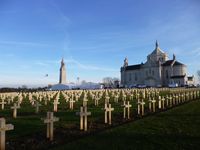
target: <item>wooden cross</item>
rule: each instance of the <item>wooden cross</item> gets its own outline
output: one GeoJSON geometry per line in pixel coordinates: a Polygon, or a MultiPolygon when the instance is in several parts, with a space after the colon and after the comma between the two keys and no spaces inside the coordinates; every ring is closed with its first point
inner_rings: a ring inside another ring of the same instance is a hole
{"type": "Polygon", "coordinates": [[[109,104],[105,104],[104,111],[105,109],[105,123],[108,123],[108,119],[109,121],[109,125],[111,125],[112,120],[111,122],[112,119],[111,112],[114,111],[114,108],[111,108],[111,104],[107,103],[109,104]]]}
{"type": "Polygon", "coordinates": [[[17,109],[19,109],[21,107],[19,106],[15,103],[13,104],[15,105],[10,108],[13,109],[13,118],[16,118],[17,116],[17,109]]]}
{"type": "Polygon", "coordinates": [[[87,130],[87,116],[91,115],[91,112],[87,112],[87,106],[81,106],[80,108],[80,112],[78,112],[75,114],[80,116],[80,130],[88,131],[87,130]]]}
{"type": "Polygon", "coordinates": [[[6,142],[5,132],[9,130],[13,130],[14,128],[15,127],[11,124],[6,124],[6,122],[5,118],[0,118],[0,150],[5,150],[5,140],[6,142]]]}
{"type": "Polygon", "coordinates": [[[54,113],[52,112],[47,112],[47,118],[44,119],[44,123],[47,123],[47,139],[48,137],[51,142],[53,139],[54,131],[53,133],[54,127],[54,122],[60,121],[59,120],[59,118],[55,117],[54,118],[54,113]]]}

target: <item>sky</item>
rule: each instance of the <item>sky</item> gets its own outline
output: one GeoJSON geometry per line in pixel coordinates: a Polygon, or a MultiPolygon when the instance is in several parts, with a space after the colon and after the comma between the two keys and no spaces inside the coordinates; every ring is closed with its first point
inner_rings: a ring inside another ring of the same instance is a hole
{"type": "Polygon", "coordinates": [[[170,59],[175,53],[177,60],[187,65],[189,75],[195,75],[197,70],[200,69],[200,1],[198,0],[3,0],[2,0],[0,0],[0,87],[7,86],[19,86],[23,85],[32,86],[44,86],[48,84],[53,84],[58,83],[60,62],[63,57],[66,64],[68,82],[76,82],[78,77],[82,80],[97,82],[101,82],[103,77],[115,77],[120,78],[120,68],[123,64],[124,57],[128,57],[129,64],[137,64],[146,61],[146,56],[154,50],[155,46],[155,41],[158,40],[160,48],[169,55],[170,59]],[[48,77],[44,76],[48,73],[48,77]]]}

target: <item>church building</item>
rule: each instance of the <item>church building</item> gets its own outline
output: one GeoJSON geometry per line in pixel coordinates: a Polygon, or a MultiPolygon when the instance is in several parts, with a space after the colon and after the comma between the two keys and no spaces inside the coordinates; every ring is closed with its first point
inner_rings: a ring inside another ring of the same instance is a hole
{"type": "Polygon", "coordinates": [[[124,87],[128,87],[138,85],[144,85],[152,87],[158,87],[164,86],[166,87],[171,84],[176,84],[179,86],[184,86],[190,84],[194,82],[194,77],[188,77],[187,69],[186,65],[176,60],[175,54],[174,56],[173,54],[173,59],[169,59],[167,54],[161,50],[157,41],[156,40],[155,48],[153,52],[147,56],[147,61],[144,63],[133,65],[129,65],[128,63],[128,59],[126,58],[125,57],[124,64],[121,68],[121,83],[124,87]]]}

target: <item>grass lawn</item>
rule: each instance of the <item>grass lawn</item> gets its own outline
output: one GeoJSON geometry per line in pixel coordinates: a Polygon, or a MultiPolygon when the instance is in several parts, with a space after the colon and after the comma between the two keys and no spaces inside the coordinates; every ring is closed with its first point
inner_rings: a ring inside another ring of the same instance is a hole
{"type": "Polygon", "coordinates": [[[163,150],[167,149],[171,150],[175,149],[186,150],[184,149],[193,150],[200,150],[200,101],[194,101],[161,113],[151,116],[117,127],[80,139],[66,144],[66,145],[54,148],[54,150],[64,150],[71,149],[75,150],[84,149],[96,149],[100,150],[113,149],[117,150],[126,149],[126,150],[131,149],[131,150],[136,149],[146,149],[151,150],[149,149],[163,150]]]}

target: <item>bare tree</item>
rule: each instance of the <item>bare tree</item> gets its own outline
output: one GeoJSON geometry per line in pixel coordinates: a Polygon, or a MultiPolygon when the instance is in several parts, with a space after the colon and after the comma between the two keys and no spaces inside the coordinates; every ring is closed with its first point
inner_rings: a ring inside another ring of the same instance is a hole
{"type": "Polygon", "coordinates": [[[119,79],[117,78],[108,77],[104,77],[102,81],[105,87],[114,87],[115,81],[119,81],[119,79]]]}

